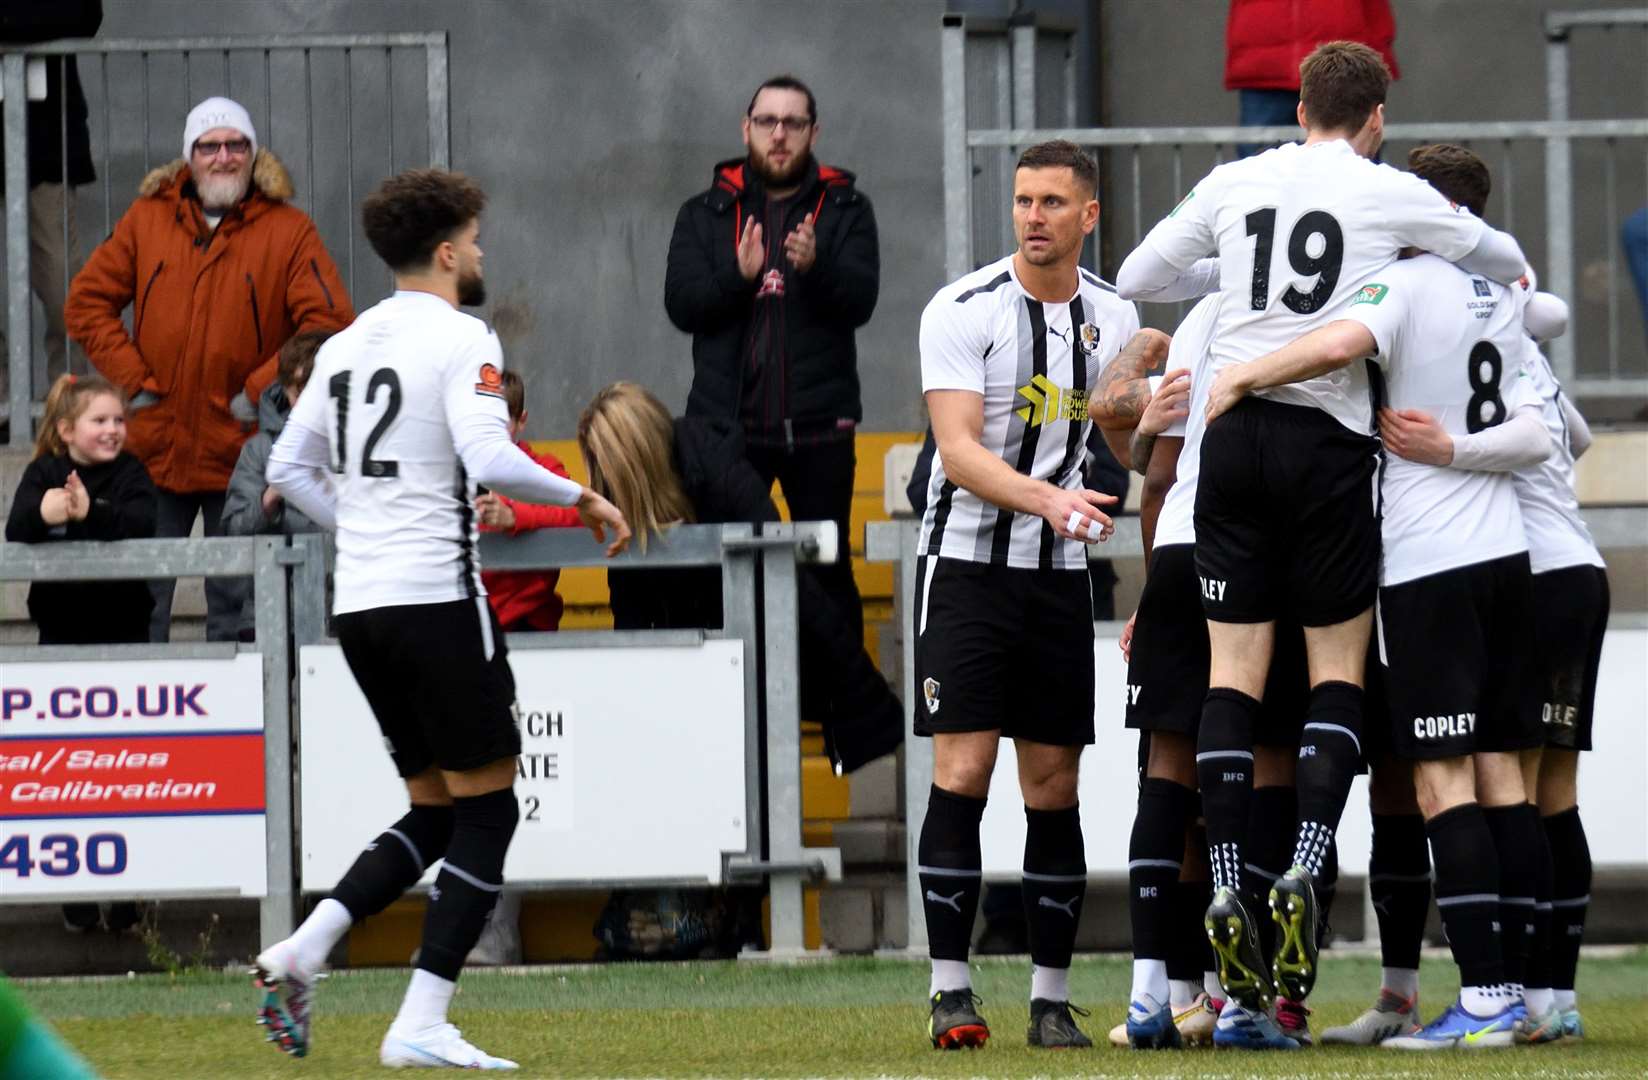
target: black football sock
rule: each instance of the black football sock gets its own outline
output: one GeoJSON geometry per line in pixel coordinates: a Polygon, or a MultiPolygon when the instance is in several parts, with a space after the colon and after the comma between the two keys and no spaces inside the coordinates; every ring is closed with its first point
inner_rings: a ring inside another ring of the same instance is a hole
{"type": "Polygon", "coordinates": [[[1552,894],[1554,885],[1554,865],[1547,835],[1539,818],[1537,808],[1531,804],[1524,804],[1523,808],[1532,822],[1528,832],[1531,842],[1531,853],[1534,866],[1534,906],[1529,956],[1524,975],[1524,983],[1528,988],[1552,989],[1551,931],[1553,920],[1552,894]]]}
{"type": "Polygon", "coordinates": [[[1484,808],[1483,815],[1493,839],[1498,859],[1500,883],[1499,921],[1506,982],[1518,985],[1524,984],[1526,964],[1532,940],[1537,871],[1533,849],[1533,833],[1538,827],[1537,813],[1526,803],[1514,805],[1484,808]]]}
{"type": "Polygon", "coordinates": [[[1078,806],[1055,810],[1039,810],[1026,807],[1027,829],[1023,861],[1023,896],[1032,964],[1039,968],[1069,969],[1087,885],[1084,841],[1078,806]]]}
{"type": "Polygon", "coordinates": [[[930,957],[935,960],[966,962],[980,894],[982,860],[978,828],[987,801],[950,792],[933,785],[918,844],[919,878],[924,898],[930,957]]]}
{"type": "Polygon", "coordinates": [[[1494,987],[1506,982],[1497,924],[1499,908],[1499,867],[1492,836],[1480,806],[1473,802],[1454,807],[1435,816],[1426,825],[1435,873],[1436,899],[1452,954],[1460,972],[1462,987],[1494,987]]]}
{"type": "Polygon", "coordinates": [[[1147,778],[1142,782],[1129,848],[1129,900],[1134,958],[1170,961],[1174,952],[1174,943],[1185,929],[1175,924],[1176,900],[1187,827],[1199,804],[1195,791],[1163,778],[1147,778]]]}
{"type": "Polygon", "coordinates": [[[1580,816],[1579,807],[1574,807],[1543,819],[1553,864],[1552,923],[1550,942],[1550,974],[1554,990],[1573,991],[1588,907],[1592,876],[1592,864],[1585,830],[1580,816]]]}
{"type": "Polygon", "coordinates": [[[405,816],[387,829],[365,848],[331,892],[331,897],[347,908],[353,920],[358,921],[382,911],[418,881],[430,864],[444,856],[454,830],[454,812],[451,806],[412,805],[405,816]]]}
{"type": "Polygon", "coordinates": [[[454,799],[455,827],[440,870],[432,886],[417,967],[446,980],[455,981],[502,889],[504,860],[519,817],[518,804],[512,788],[481,795],[454,799]]]}
{"type": "Polygon", "coordinates": [[[1311,690],[1301,742],[1296,778],[1299,824],[1293,863],[1301,866],[1315,878],[1319,876],[1351,786],[1360,766],[1363,701],[1363,689],[1345,682],[1325,682],[1311,690]]]}
{"type": "Polygon", "coordinates": [[[1372,814],[1372,849],[1369,867],[1369,889],[1379,929],[1383,967],[1410,970],[1419,969],[1423,934],[1431,896],[1431,873],[1424,818],[1417,814],[1388,815],[1372,814]]]}
{"type": "Polygon", "coordinates": [[[1252,792],[1254,722],[1259,710],[1259,702],[1245,694],[1232,688],[1216,687],[1209,690],[1204,702],[1196,755],[1197,772],[1207,829],[1209,857],[1215,886],[1241,891],[1244,842],[1249,823],[1252,792]]]}
{"type": "Polygon", "coordinates": [[[1290,786],[1268,786],[1253,789],[1243,869],[1244,902],[1255,918],[1261,947],[1267,959],[1273,954],[1275,926],[1274,920],[1259,914],[1268,910],[1269,891],[1276,881],[1289,867],[1296,832],[1297,804],[1296,790],[1290,786]]]}

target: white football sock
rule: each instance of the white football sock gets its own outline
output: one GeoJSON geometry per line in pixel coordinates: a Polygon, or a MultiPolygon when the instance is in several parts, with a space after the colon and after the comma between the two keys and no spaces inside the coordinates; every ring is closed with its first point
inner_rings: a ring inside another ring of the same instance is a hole
{"type": "Polygon", "coordinates": [[[1068,968],[1059,969],[1032,965],[1031,998],[1063,1002],[1068,1001],[1068,968]]]}
{"type": "Polygon", "coordinates": [[[404,1031],[418,1031],[445,1023],[447,1010],[456,988],[456,983],[420,968],[415,970],[392,1028],[404,1031]]]}
{"type": "Polygon", "coordinates": [[[967,961],[960,961],[933,959],[931,962],[932,970],[930,982],[929,997],[941,991],[971,989],[970,972],[967,961]]]}
{"type": "Polygon", "coordinates": [[[332,949],[352,925],[352,917],[346,907],[338,901],[329,897],[322,900],[288,940],[296,951],[300,965],[308,971],[315,971],[323,967],[332,949]]]}
{"type": "Polygon", "coordinates": [[[1148,1004],[1157,1007],[1169,1002],[1171,992],[1165,961],[1156,959],[1135,958],[1133,962],[1131,1001],[1145,1003],[1145,997],[1149,998],[1148,1004]]]}
{"type": "Polygon", "coordinates": [[[1417,969],[1381,967],[1381,987],[1405,998],[1411,999],[1417,994],[1419,987],[1419,973],[1417,969]]]}

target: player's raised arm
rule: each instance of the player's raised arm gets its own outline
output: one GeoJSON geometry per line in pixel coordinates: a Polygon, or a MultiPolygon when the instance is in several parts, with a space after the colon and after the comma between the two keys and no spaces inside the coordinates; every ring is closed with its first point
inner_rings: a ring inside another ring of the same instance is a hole
{"type": "Polygon", "coordinates": [[[1217,375],[1209,393],[1206,417],[1209,423],[1228,410],[1249,393],[1270,387],[1299,382],[1335,371],[1358,359],[1372,355],[1377,351],[1373,333],[1362,323],[1350,320],[1338,320],[1295,340],[1281,349],[1252,361],[1227,367],[1217,375]]]}
{"type": "Polygon", "coordinates": [[[1188,193],[1168,216],[1158,223],[1119,268],[1116,281],[1118,295],[1123,299],[1164,302],[1195,298],[1218,289],[1220,282],[1217,240],[1210,212],[1215,202],[1216,177],[1210,175],[1188,193]]]}
{"type": "Polygon", "coordinates": [[[506,407],[500,393],[492,392],[485,370],[501,371],[503,356],[494,335],[480,338],[455,365],[446,387],[446,413],[455,448],[467,472],[480,485],[524,502],[577,507],[586,527],[607,547],[608,556],[618,554],[627,545],[631,532],[621,513],[595,491],[546,469],[521,452],[510,436],[506,407]]]}

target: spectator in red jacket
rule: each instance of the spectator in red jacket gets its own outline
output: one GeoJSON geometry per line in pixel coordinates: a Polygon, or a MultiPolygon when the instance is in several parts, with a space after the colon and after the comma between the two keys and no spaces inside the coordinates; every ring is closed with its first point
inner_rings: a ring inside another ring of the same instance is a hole
{"type": "MultiPolygon", "coordinates": [[[[547,631],[557,630],[564,603],[555,591],[559,573],[558,569],[522,571],[483,571],[482,580],[499,623],[504,632],[547,631]]],[[[583,527],[576,507],[545,506],[519,502],[490,491],[477,497],[476,508],[482,530],[515,535],[540,528],[583,527]]],[[[534,452],[520,437],[527,420],[524,384],[517,372],[505,371],[502,377],[511,433],[520,449],[539,464],[564,477],[569,476],[565,465],[551,454],[534,452]]]]}
{"type": "MultiPolygon", "coordinates": [[[[1395,23],[1388,0],[1232,0],[1227,17],[1225,87],[1239,92],[1241,126],[1295,126],[1299,96],[1301,63],[1320,43],[1349,39],[1370,46],[1381,54],[1394,79],[1400,76],[1393,50],[1395,23]]],[[[1243,158],[1267,147],[1259,144],[1243,144],[1237,148],[1243,158]]]]}

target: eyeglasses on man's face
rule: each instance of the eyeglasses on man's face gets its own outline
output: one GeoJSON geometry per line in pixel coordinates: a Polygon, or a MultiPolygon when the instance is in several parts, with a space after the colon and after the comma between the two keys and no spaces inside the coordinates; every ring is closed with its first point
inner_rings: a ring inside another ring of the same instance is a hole
{"type": "Polygon", "coordinates": [[[778,116],[771,114],[756,114],[749,117],[749,122],[752,128],[765,134],[769,134],[780,128],[797,133],[803,132],[812,126],[811,118],[804,116],[778,116]]]}
{"type": "Polygon", "coordinates": [[[194,151],[197,156],[208,159],[217,157],[220,151],[226,151],[232,157],[244,156],[250,151],[251,143],[249,139],[242,138],[226,140],[198,140],[194,145],[194,151]]]}

